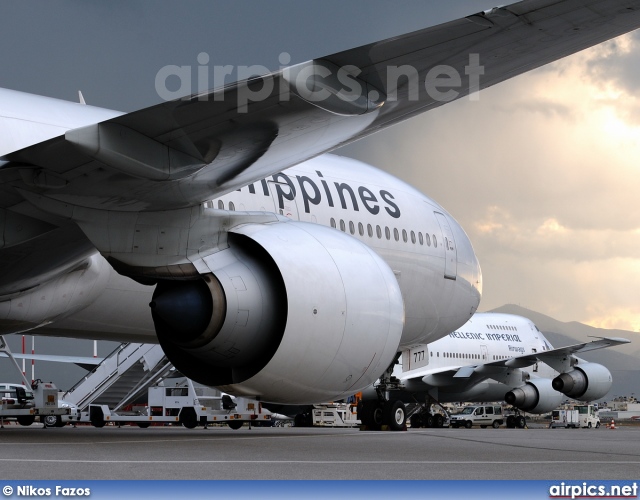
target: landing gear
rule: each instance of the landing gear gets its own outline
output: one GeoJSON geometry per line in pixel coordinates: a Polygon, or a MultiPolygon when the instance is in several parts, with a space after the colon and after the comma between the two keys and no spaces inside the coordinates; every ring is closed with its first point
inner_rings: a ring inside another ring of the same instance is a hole
{"type": "Polygon", "coordinates": [[[444,424],[445,420],[442,414],[436,414],[432,416],[432,423],[433,421],[432,427],[439,428],[445,427],[444,426],[444,424]]]}
{"type": "Polygon", "coordinates": [[[526,428],[526,420],[524,416],[518,413],[515,415],[511,415],[507,416],[506,421],[506,428],[515,428],[522,429],[526,428]]]}
{"type": "Polygon", "coordinates": [[[380,430],[384,422],[383,411],[383,404],[378,400],[369,400],[367,401],[362,401],[358,407],[358,418],[365,427],[369,430],[380,430]]]}
{"type": "Polygon", "coordinates": [[[406,430],[406,425],[407,413],[404,403],[398,399],[394,399],[390,397],[391,391],[396,391],[402,388],[397,378],[393,376],[393,368],[397,363],[401,353],[398,353],[394,360],[380,378],[375,388],[378,399],[372,400],[361,401],[358,406],[358,418],[367,430],[380,430],[384,428],[395,431],[402,430],[406,430]]]}
{"type": "Polygon", "coordinates": [[[307,411],[305,412],[297,414],[294,419],[294,427],[313,427],[313,417],[311,411],[307,411]]]}
{"type": "Polygon", "coordinates": [[[406,417],[406,410],[404,404],[398,400],[386,401],[383,410],[383,424],[388,425],[391,430],[397,431],[405,429],[406,417]]]}

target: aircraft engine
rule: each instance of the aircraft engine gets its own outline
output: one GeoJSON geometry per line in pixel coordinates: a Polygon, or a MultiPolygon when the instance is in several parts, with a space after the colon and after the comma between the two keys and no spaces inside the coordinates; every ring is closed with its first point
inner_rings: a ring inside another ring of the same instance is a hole
{"type": "Polygon", "coordinates": [[[554,389],[574,399],[585,401],[590,401],[598,399],[606,395],[612,387],[612,377],[610,371],[601,364],[584,362],[576,365],[572,371],[562,373],[552,380],[552,384],[554,389]]]}
{"type": "Polygon", "coordinates": [[[548,412],[558,407],[562,403],[563,395],[552,388],[552,384],[550,379],[531,379],[524,385],[516,388],[506,393],[504,400],[509,404],[521,410],[533,413],[539,414],[548,412]]]}
{"type": "Polygon", "coordinates": [[[404,306],[398,283],[392,270],[376,253],[354,238],[336,230],[313,224],[292,221],[269,224],[247,224],[234,229],[228,235],[229,248],[204,258],[208,271],[195,281],[160,281],[150,304],[158,338],[168,358],[181,373],[196,381],[238,396],[250,396],[271,402],[300,404],[334,400],[351,395],[372,384],[393,361],[400,342],[404,321],[404,306]]]}

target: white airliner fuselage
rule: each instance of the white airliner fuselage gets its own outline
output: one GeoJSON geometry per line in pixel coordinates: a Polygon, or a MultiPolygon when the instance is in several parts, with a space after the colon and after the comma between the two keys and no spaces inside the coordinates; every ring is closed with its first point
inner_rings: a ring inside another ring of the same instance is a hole
{"type": "MultiPolygon", "coordinates": [[[[393,270],[401,289],[406,314],[401,346],[432,341],[441,337],[467,320],[477,307],[481,296],[481,271],[469,239],[460,226],[441,206],[409,185],[386,173],[358,161],[333,155],[323,155],[207,203],[204,208],[246,212],[275,212],[287,218],[336,228],[358,239],[376,251],[393,270]]],[[[82,336],[83,329],[89,338],[95,338],[108,324],[116,332],[104,331],[103,337],[123,341],[154,341],[154,332],[147,306],[154,290],[115,276],[106,281],[104,272],[94,276],[84,273],[91,280],[85,285],[90,291],[74,310],[66,309],[67,316],[81,307],[90,306],[69,321],[63,322],[65,312],[50,308],[23,326],[25,330],[56,320],[56,334],[82,336]],[[110,305],[116,293],[120,295],[118,311],[114,318],[110,305]]],[[[5,117],[0,120],[0,156],[28,145],[29,139],[37,142],[59,135],[67,130],[118,115],[117,112],[0,88],[0,106],[5,117]]],[[[96,251],[93,259],[99,262],[103,259],[96,251]]],[[[54,287],[51,293],[59,293],[62,288],[54,287]]],[[[4,319],[13,319],[11,311],[4,319]]]]}
{"type": "Polygon", "coordinates": [[[482,365],[503,361],[507,363],[514,358],[551,351],[553,347],[530,319],[521,316],[493,313],[476,313],[467,323],[438,341],[403,351],[402,364],[393,372],[411,391],[430,392],[441,402],[466,401],[472,402],[503,401],[506,393],[523,382],[523,377],[551,379],[559,373],[543,362],[536,362],[526,367],[514,377],[497,368],[492,371],[482,365]],[[454,377],[464,367],[473,367],[476,376],[454,377]]]}

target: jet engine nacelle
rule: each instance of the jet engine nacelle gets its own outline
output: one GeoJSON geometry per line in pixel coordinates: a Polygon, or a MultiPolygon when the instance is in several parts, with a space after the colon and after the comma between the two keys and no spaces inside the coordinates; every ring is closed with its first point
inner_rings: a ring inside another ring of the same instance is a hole
{"type": "Polygon", "coordinates": [[[551,379],[531,379],[524,385],[516,388],[508,392],[505,396],[505,400],[508,404],[512,405],[521,410],[533,413],[539,414],[548,412],[558,407],[562,402],[563,397],[562,394],[553,389],[551,379]]]}
{"type": "Polygon", "coordinates": [[[553,388],[571,398],[583,401],[591,401],[603,397],[608,393],[612,386],[612,377],[610,372],[605,366],[595,363],[589,363],[585,362],[574,366],[573,371],[562,373],[553,380],[553,388]]]}
{"type": "Polygon", "coordinates": [[[249,224],[235,228],[228,235],[229,248],[202,259],[210,271],[195,281],[163,281],[158,284],[151,305],[156,332],[165,353],[178,370],[191,379],[235,395],[257,397],[264,401],[284,403],[313,403],[338,399],[351,395],[372,384],[393,361],[400,342],[404,321],[404,308],[399,286],[392,270],[375,252],[353,237],[320,225],[292,221],[267,224],[249,224]]]}

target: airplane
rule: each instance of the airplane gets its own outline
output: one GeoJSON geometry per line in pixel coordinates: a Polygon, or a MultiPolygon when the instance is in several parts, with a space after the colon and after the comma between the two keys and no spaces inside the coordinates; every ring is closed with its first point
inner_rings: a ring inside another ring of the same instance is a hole
{"type": "MultiPolygon", "coordinates": [[[[536,414],[546,413],[558,407],[566,396],[581,401],[592,401],[605,397],[612,385],[612,375],[605,366],[583,360],[574,354],[629,343],[625,338],[603,338],[593,341],[555,349],[532,321],[522,316],[498,313],[475,313],[468,322],[445,337],[429,344],[416,346],[402,351],[401,360],[393,370],[393,386],[401,395],[381,404],[380,386],[372,386],[363,392],[359,418],[372,429],[383,425],[383,414],[394,410],[394,401],[415,402],[426,401],[421,410],[411,416],[412,427],[442,427],[442,415],[429,413],[430,403],[473,402],[487,402],[504,401],[520,410],[536,414]]],[[[389,423],[398,431],[404,424],[402,418],[389,418],[389,423]]],[[[391,384],[381,384],[387,391],[391,384]]]]}
{"type": "Polygon", "coordinates": [[[188,378],[231,394],[284,404],[306,404],[339,399],[368,387],[389,368],[402,350],[439,339],[467,322],[478,308],[482,287],[481,269],[466,232],[443,207],[405,183],[370,166],[325,153],[401,121],[639,27],[640,0],[527,0],[260,75],[126,114],[115,111],[0,89],[0,334],[21,333],[120,341],[159,342],[171,362],[188,378]]]}

